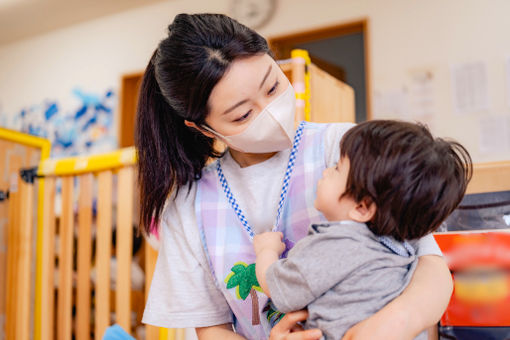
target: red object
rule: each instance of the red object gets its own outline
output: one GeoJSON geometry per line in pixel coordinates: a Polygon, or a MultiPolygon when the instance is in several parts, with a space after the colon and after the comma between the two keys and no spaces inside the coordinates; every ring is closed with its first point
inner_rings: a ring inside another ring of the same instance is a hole
{"type": "Polygon", "coordinates": [[[446,259],[454,279],[454,291],[447,309],[441,320],[441,326],[477,326],[481,327],[498,326],[510,326],[510,233],[499,231],[484,231],[482,232],[452,232],[436,234],[434,236],[446,259]]]}

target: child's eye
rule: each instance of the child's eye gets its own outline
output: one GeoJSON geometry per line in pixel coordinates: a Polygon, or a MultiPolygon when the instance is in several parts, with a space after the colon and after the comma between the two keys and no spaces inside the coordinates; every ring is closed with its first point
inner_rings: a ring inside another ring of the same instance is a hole
{"type": "Polygon", "coordinates": [[[270,95],[274,93],[278,87],[279,83],[279,81],[276,81],[276,82],[273,86],[268,92],[268,95],[270,95]]]}
{"type": "Polygon", "coordinates": [[[234,122],[239,122],[243,121],[247,118],[248,118],[252,111],[251,109],[250,111],[249,111],[244,115],[239,118],[235,119],[234,122]]]}

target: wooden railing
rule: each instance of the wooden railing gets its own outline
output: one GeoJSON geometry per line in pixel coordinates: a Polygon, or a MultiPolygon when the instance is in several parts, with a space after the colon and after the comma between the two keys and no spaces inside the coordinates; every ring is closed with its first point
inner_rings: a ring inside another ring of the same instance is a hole
{"type": "MultiPolygon", "coordinates": [[[[134,148],[128,148],[105,154],[56,160],[48,159],[50,145],[49,141],[0,128],[0,140],[33,148],[39,153],[34,164],[20,161],[20,155],[16,155],[9,163],[9,174],[1,174],[10,178],[9,188],[0,188],[9,190],[9,196],[0,207],[5,208],[8,222],[6,230],[7,252],[6,268],[0,268],[7,279],[0,295],[0,302],[5,301],[5,339],[37,339],[101,339],[107,327],[115,322],[135,337],[135,326],[140,326],[139,319],[132,321],[133,297],[142,308],[149,288],[158,253],[146,243],[142,245],[145,271],[145,291],[134,291],[131,286],[131,272],[133,243],[134,208],[136,153],[134,148]],[[116,258],[116,271],[112,272],[110,266],[112,257],[116,258]],[[112,241],[112,232],[115,225],[116,239],[112,241]],[[112,288],[112,278],[115,278],[115,289],[112,288]],[[111,246],[115,240],[115,251],[111,246]]],[[[146,326],[145,339],[184,339],[184,331],[146,326]]],[[[0,152],[0,156],[6,158],[13,153],[0,152]]],[[[2,159],[3,170],[8,162],[2,159]]],[[[17,153],[21,149],[14,145],[17,153]]]]}
{"type": "Polygon", "coordinates": [[[115,322],[128,332],[132,333],[131,313],[131,275],[133,224],[133,211],[136,155],[133,147],[111,153],[86,157],[78,157],[59,160],[44,160],[39,166],[37,175],[45,178],[43,221],[41,238],[42,250],[37,254],[41,259],[41,266],[37,268],[41,283],[36,287],[36,296],[41,298],[40,310],[36,310],[35,329],[35,339],[71,339],[74,333],[76,339],[90,339],[93,333],[95,339],[101,339],[107,327],[115,322]],[[55,199],[57,187],[61,187],[60,220],[55,217],[55,199]],[[116,227],[116,253],[112,253],[112,230],[114,222],[116,227]],[[110,268],[112,255],[117,259],[117,270],[114,274],[110,268]],[[95,286],[91,282],[91,268],[95,268],[96,275],[95,286]],[[116,277],[115,292],[111,291],[111,277],[116,277]],[[97,203],[97,218],[93,214],[93,205],[94,197],[97,203]],[[55,276],[58,278],[55,297],[55,276]],[[95,241],[95,254],[92,253],[95,241]],[[114,180],[117,184],[114,192],[114,180]],[[116,316],[111,319],[111,312],[116,316]],[[58,247],[55,246],[58,238],[58,247]]]}
{"type": "Polygon", "coordinates": [[[20,176],[19,170],[24,167],[36,166],[40,160],[48,158],[51,146],[48,140],[6,129],[0,127],[0,189],[3,193],[4,200],[0,204],[0,233],[6,236],[0,238],[0,277],[0,319],[6,320],[0,326],[0,338],[11,339],[28,339],[32,328],[30,322],[33,309],[32,289],[34,285],[32,273],[35,243],[40,250],[40,244],[33,241],[39,240],[34,232],[38,233],[40,229],[34,229],[34,216],[37,216],[37,222],[40,226],[43,207],[42,193],[44,189],[44,180],[38,181],[37,192],[32,184],[24,180],[20,176]]]}

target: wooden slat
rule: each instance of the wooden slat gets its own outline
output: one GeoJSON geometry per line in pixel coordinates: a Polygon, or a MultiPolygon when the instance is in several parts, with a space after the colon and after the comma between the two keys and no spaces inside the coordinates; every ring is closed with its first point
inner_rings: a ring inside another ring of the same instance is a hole
{"type": "Polygon", "coordinates": [[[185,340],[185,329],[181,328],[177,329],[176,330],[176,340],[185,340]]]}
{"type": "Polygon", "coordinates": [[[18,245],[15,269],[18,273],[16,276],[18,286],[15,303],[17,307],[16,320],[16,339],[23,340],[28,340],[30,335],[30,315],[31,293],[31,271],[33,222],[34,221],[33,210],[34,183],[26,183],[26,182],[20,179],[19,182],[19,204],[17,204],[17,212],[19,215],[19,225],[16,227],[18,235],[18,245]]]}
{"type": "MultiPolygon", "coordinates": [[[[304,93],[305,85],[305,60],[301,58],[293,58],[292,63],[291,81],[294,88],[297,94],[303,91],[304,93]]],[[[305,103],[303,99],[297,99],[296,104],[296,110],[295,121],[299,122],[305,119],[305,103]]]]}
{"type": "MultiPolygon", "coordinates": [[[[0,203],[0,277],[7,278],[7,251],[8,243],[7,245],[8,235],[8,215],[9,201],[5,200],[0,203]]],[[[6,293],[7,283],[5,278],[0,281],[0,318],[3,318],[0,321],[0,338],[5,337],[5,321],[4,317],[6,312],[6,293]]],[[[0,190],[7,190],[9,185],[8,182],[8,174],[3,173],[4,170],[0,170],[0,190]]],[[[6,152],[6,148],[2,148],[0,143],[0,169],[4,169],[7,161],[6,152]]]]}
{"type": "Polygon", "coordinates": [[[96,262],[97,278],[96,285],[95,308],[96,313],[95,318],[95,339],[98,340],[102,339],[104,333],[110,322],[110,269],[111,247],[112,209],[112,171],[103,171],[98,174],[98,192],[97,243],[96,262]]]}
{"type": "Polygon", "coordinates": [[[55,286],[54,274],[55,270],[55,234],[56,230],[55,217],[55,178],[49,177],[45,179],[44,190],[44,199],[42,240],[41,279],[41,285],[40,289],[41,303],[40,307],[42,310],[40,314],[41,318],[40,326],[41,330],[40,339],[54,339],[54,322],[55,302],[54,298],[55,286]]]}
{"type": "MultiPolygon", "coordinates": [[[[151,283],[155,268],[158,254],[156,250],[151,247],[148,242],[145,242],[145,279],[145,295],[146,295],[145,299],[147,300],[151,283]]],[[[153,326],[149,325],[146,325],[146,340],[159,340],[159,331],[158,327],[153,326]]]]}
{"type": "Polygon", "coordinates": [[[17,295],[17,272],[15,269],[15,262],[17,254],[17,249],[18,245],[17,240],[16,229],[18,222],[17,208],[19,199],[18,182],[16,174],[14,175],[13,180],[11,180],[9,201],[7,232],[8,241],[7,242],[8,246],[7,251],[7,279],[6,290],[7,294],[6,299],[6,328],[5,326],[6,339],[16,339],[16,307],[15,298],[17,295]]]}
{"type": "Polygon", "coordinates": [[[176,340],[176,329],[160,328],[159,333],[159,340],[176,340]]]}
{"type": "Polygon", "coordinates": [[[6,289],[6,339],[15,339],[18,335],[18,312],[20,307],[17,303],[17,298],[19,295],[19,277],[18,264],[20,249],[20,232],[19,228],[20,220],[21,197],[20,186],[21,179],[18,174],[20,168],[25,164],[24,153],[18,149],[17,152],[10,155],[8,164],[6,164],[8,176],[8,184],[10,193],[8,213],[7,229],[7,269],[6,274],[7,278],[6,289]]]}
{"type": "Polygon", "coordinates": [[[59,284],[58,289],[58,309],[57,332],[57,339],[62,340],[71,340],[72,324],[72,285],[73,263],[73,224],[74,220],[73,211],[73,181],[74,177],[68,176],[62,178],[62,211],[59,232],[59,253],[58,280],[59,284]]]}
{"type": "MultiPolygon", "coordinates": [[[[7,258],[8,222],[7,218],[9,202],[6,200],[0,203],[0,277],[3,277],[0,280],[0,338],[3,338],[5,335],[5,327],[6,299],[7,294],[6,293],[7,284],[6,280],[7,274],[7,258]]],[[[4,186],[5,191],[8,186],[4,186]]]]}
{"type": "Polygon", "coordinates": [[[133,226],[132,228],[133,216],[133,197],[134,171],[134,167],[126,167],[119,170],[118,174],[117,189],[117,230],[116,235],[117,239],[116,246],[117,271],[116,282],[116,321],[126,332],[130,333],[131,329],[130,319],[131,305],[131,271],[133,226]]]}
{"type": "Polygon", "coordinates": [[[76,311],[77,309],[76,322],[76,340],[82,340],[90,339],[91,329],[90,331],[91,291],[90,277],[92,254],[92,196],[93,174],[86,174],[79,177],[79,183],[78,218],[78,251],[77,266],[78,274],[76,311]]]}
{"type": "Polygon", "coordinates": [[[185,330],[184,328],[170,329],[164,328],[160,328],[159,336],[159,340],[185,340],[185,330]]]}

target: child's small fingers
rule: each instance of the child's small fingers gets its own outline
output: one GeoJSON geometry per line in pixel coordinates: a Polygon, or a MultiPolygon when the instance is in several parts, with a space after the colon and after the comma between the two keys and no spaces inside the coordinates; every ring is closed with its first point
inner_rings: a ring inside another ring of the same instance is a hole
{"type": "Polygon", "coordinates": [[[303,326],[299,323],[296,323],[290,330],[290,332],[295,332],[302,331],[304,330],[303,326]]]}

